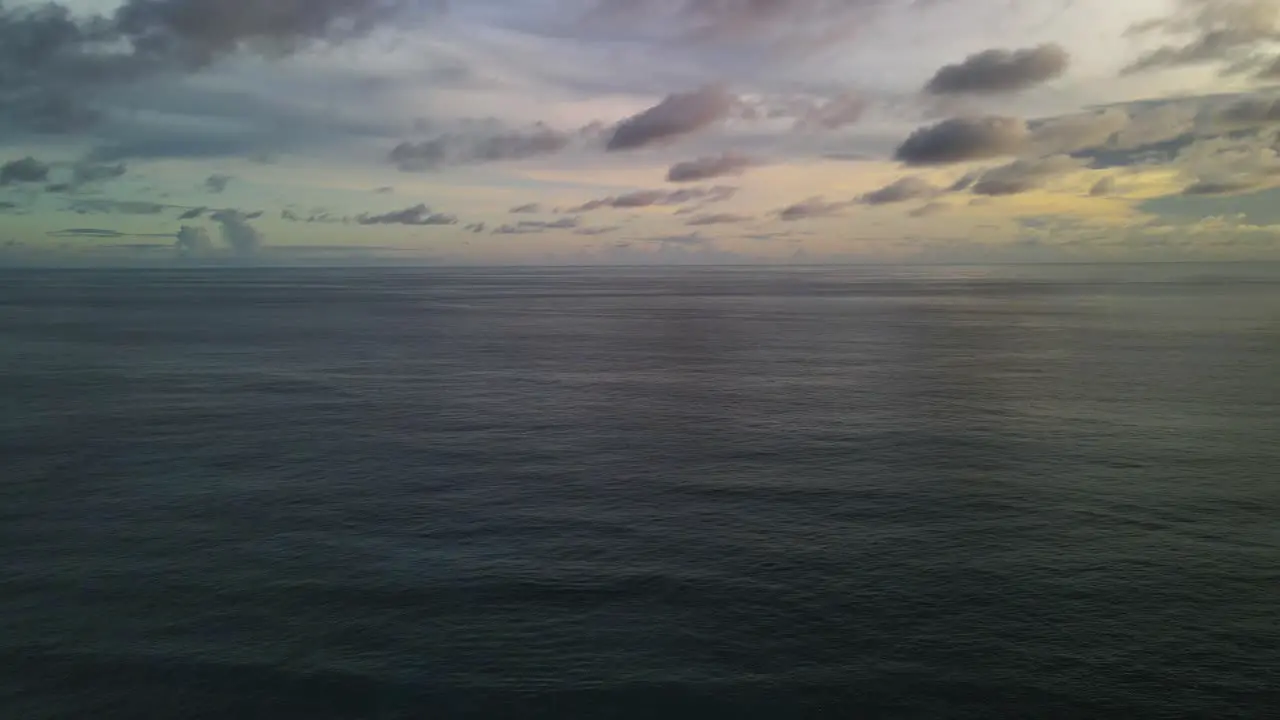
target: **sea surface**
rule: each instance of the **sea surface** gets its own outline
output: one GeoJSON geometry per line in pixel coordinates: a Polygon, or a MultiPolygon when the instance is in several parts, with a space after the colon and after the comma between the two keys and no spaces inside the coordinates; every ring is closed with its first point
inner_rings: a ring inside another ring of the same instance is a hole
{"type": "Polygon", "coordinates": [[[264,269],[0,272],[0,718],[377,720],[395,718],[1280,718],[1280,269],[1264,265],[1169,265],[741,269],[264,269]]]}

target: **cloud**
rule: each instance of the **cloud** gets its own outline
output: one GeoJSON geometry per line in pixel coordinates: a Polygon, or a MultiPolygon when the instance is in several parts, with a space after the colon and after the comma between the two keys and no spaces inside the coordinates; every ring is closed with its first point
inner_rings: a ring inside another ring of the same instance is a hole
{"type": "Polygon", "coordinates": [[[1219,123],[1229,127],[1240,128],[1280,123],[1280,97],[1250,97],[1242,99],[1223,108],[1216,114],[1215,119],[1219,123]]]}
{"type": "Polygon", "coordinates": [[[421,0],[133,0],[125,0],[109,15],[72,12],[70,6],[53,2],[0,7],[0,94],[5,114],[23,126],[44,132],[79,131],[99,120],[100,114],[84,101],[93,91],[166,73],[197,71],[221,57],[244,50],[272,58],[287,55],[323,42],[337,42],[363,35],[391,20],[429,5],[421,0]]]}
{"type": "Polygon", "coordinates": [[[1107,197],[1116,193],[1116,183],[1114,177],[1107,176],[1097,181],[1090,189],[1089,194],[1092,197],[1107,197]]]}
{"type": "Polygon", "coordinates": [[[853,93],[843,93],[821,104],[809,107],[797,120],[795,126],[796,130],[835,130],[857,122],[864,115],[870,104],[866,98],[853,93]]]}
{"type": "Polygon", "coordinates": [[[74,184],[80,185],[106,181],[124,176],[127,172],[127,167],[124,163],[106,164],[83,161],[73,165],[73,172],[74,184]]]}
{"type": "Polygon", "coordinates": [[[696,215],[685,222],[686,226],[705,226],[723,224],[732,224],[750,221],[751,217],[738,214],[728,213],[718,213],[714,214],[708,214],[696,215]]]}
{"type": "Polygon", "coordinates": [[[1280,41],[1280,15],[1274,0],[1176,0],[1175,8],[1169,16],[1137,25],[1130,29],[1130,35],[1141,36],[1155,34],[1179,39],[1145,54],[1122,70],[1125,74],[1154,69],[1200,64],[1249,62],[1257,49],[1280,41]]]}
{"type": "Polygon", "coordinates": [[[115,230],[99,228],[69,228],[47,233],[49,236],[58,237],[104,238],[109,239],[131,237],[132,235],[115,230]]]}
{"type": "Polygon", "coordinates": [[[212,242],[207,231],[203,228],[192,226],[182,226],[176,237],[175,247],[182,256],[197,256],[206,254],[212,250],[212,242]]]}
{"type": "Polygon", "coordinates": [[[243,257],[251,256],[259,250],[264,244],[264,238],[258,230],[249,224],[246,215],[236,210],[220,210],[209,217],[219,224],[223,240],[232,250],[236,254],[243,257]]]}
{"type": "Polygon", "coordinates": [[[535,214],[541,212],[541,205],[537,203],[530,203],[510,208],[509,213],[516,214],[535,214]]]}
{"type": "Polygon", "coordinates": [[[789,206],[777,212],[778,217],[784,221],[797,221],[811,218],[835,215],[845,208],[849,206],[849,202],[829,202],[820,197],[814,197],[789,206]]]}
{"type": "Polygon", "coordinates": [[[1239,193],[1258,189],[1261,184],[1260,179],[1251,177],[1239,177],[1216,180],[1199,180],[1186,187],[1181,193],[1185,195],[1222,195],[1239,193]]]}
{"type": "Polygon", "coordinates": [[[28,183],[43,182],[47,180],[51,169],[50,165],[29,156],[7,162],[0,166],[0,186],[16,183],[28,183]]]}
{"type": "Polygon", "coordinates": [[[852,36],[890,3],[885,0],[597,0],[586,5],[589,9],[585,15],[574,17],[573,24],[595,32],[607,32],[619,39],[656,41],[668,45],[693,45],[699,47],[744,48],[754,53],[810,53],[852,36]]]}
{"type": "Polygon", "coordinates": [[[736,98],[721,86],[710,85],[691,92],[671,94],[658,104],[617,124],[606,144],[607,151],[619,151],[635,149],[694,133],[728,117],[736,103],[736,98]]]}
{"type": "Polygon", "coordinates": [[[956,94],[984,94],[1017,92],[1059,77],[1066,71],[1071,58],[1066,50],[1055,44],[1046,44],[1037,47],[1012,51],[993,49],[970,55],[963,62],[942,67],[925,86],[926,92],[937,95],[956,94]]]}
{"type": "Polygon", "coordinates": [[[138,215],[155,215],[163,212],[172,206],[146,201],[127,201],[126,200],[96,199],[77,199],[68,204],[68,209],[79,214],[115,214],[138,215]]]}
{"type": "Polygon", "coordinates": [[[203,214],[208,208],[204,207],[197,207],[185,211],[180,214],[177,219],[184,220],[196,219],[202,216],[203,214]]]}
{"type": "Polygon", "coordinates": [[[1044,183],[1055,176],[1085,167],[1083,161],[1064,155],[1056,155],[1041,159],[1022,159],[984,172],[972,186],[972,192],[979,195],[992,196],[1003,196],[1023,193],[1043,186],[1044,183]]]}
{"type": "Polygon", "coordinates": [[[718,156],[701,157],[694,160],[681,162],[671,166],[667,174],[667,181],[676,183],[701,181],[718,177],[740,175],[753,164],[753,160],[745,155],[732,152],[726,152],[718,156]]]}
{"type": "Polygon", "coordinates": [[[1028,143],[1029,148],[1033,153],[1046,155],[1069,153],[1106,144],[1129,125],[1130,118],[1128,113],[1118,108],[1109,108],[1102,111],[1072,115],[1050,119],[1033,125],[1028,143]]]}
{"type": "Polygon", "coordinates": [[[914,131],[896,150],[894,158],[909,165],[927,165],[950,164],[1015,154],[1022,150],[1028,136],[1026,125],[1020,119],[998,116],[952,118],[914,131]]]}
{"type": "Polygon", "coordinates": [[[558,153],[567,148],[573,140],[573,134],[538,125],[528,131],[506,131],[487,134],[447,134],[425,141],[417,142],[405,141],[393,148],[388,159],[403,171],[425,171],[448,165],[461,165],[526,159],[558,153]]]}
{"type": "Polygon", "coordinates": [[[878,205],[896,203],[928,198],[938,194],[939,189],[920,177],[911,176],[902,178],[877,190],[862,195],[857,201],[863,204],[870,205],[878,205]]]}
{"type": "Polygon", "coordinates": [[[737,193],[737,188],[729,186],[713,186],[698,188],[687,188],[673,191],[657,190],[645,190],[593,200],[571,209],[566,212],[584,212],[604,208],[620,209],[678,205],[696,201],[711,203],[727,201],[737,193]]]}
{"type": "Polygon", "coordinates": [[[1260,80],[1280,80],[1280,55],[1270,60],[1269,64],[1264,65],[1256,74],[1256,78],[1260,80]]]}
{"type": "Polygon", "coordinates": [[[923,218],[943,213],[952,207],[948,204],[940,202],[931,202],[911,211],[909,215],[915,218],[923,218]]]}
{"type": "Polygon", "coordinates": [[[580,218],[575,216],[561,218],[555,221],[546,222],[542,221],[524,221],[514,224],[505,224],[494,229],[491,234],[517,235],[522,234],[538,234],[557,229],[576,229],[580,223],[580,218]]]}
{"type": "Polygon", "coordinates": [[[221,174],[214,174],[207,177],[203,183],[204,187],[208,192],[218,194],[222,193],[233,179],[232,176],[221,174]]]}
{"type": "Polygon", "coordinates": [[[481,222],[465,225],[464,230],[476,234],[484,232],[487,223],[481,222]]]}
{"type": "Polygon", "coordinates": [[[433,213],[427,205],[421,203],[414,206],[400,210],[378,215],[361,214],[355,220],[361,225],[383,225],[394,224],[416,226],[447,225],[456,225],[458,221],[455,216],[439,213],[433,213]]]}
{"type": "Polygon", "coordinates": [[[1272,186],[1280,182],[1280,149],[1269,136],[1248,135],[1238,136],[1229,135],[1201,139],[1185,147],[1175,161],[1175,166],[1194,180],[1182,193],[1188,195],[1207,195],[1230,194],[1272,186]]]}
{"type": "Polygon", "coordinates": [[[582,227],[574,230],[574,234],[580,236],[586,236],[590,237],[599,236],[615,232],[622,227],[615,225],[613,226],[604,226],[582,227]]]}

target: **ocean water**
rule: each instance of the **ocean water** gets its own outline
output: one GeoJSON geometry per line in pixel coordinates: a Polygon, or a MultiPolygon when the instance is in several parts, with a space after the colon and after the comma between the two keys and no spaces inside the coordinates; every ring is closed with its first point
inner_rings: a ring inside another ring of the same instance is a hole
{"type": "Polygon", "coordinates": [[[1118,265],[1110,266],[728,269],[10,271],[0,275],[0,718],[386,719],[391,718],[1280,718],[1280,272],[1264,266],[1118,265]]]}

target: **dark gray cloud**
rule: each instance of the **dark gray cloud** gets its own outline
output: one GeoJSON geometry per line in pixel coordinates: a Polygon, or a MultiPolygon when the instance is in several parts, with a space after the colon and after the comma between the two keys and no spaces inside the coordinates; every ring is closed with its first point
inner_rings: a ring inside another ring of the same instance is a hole
{"type": "MultiPolygon", "coordinates": [[[[1131,35],[1142,36],[1159,35],[1172,39],[1169,43],[1145,54],[1124,69],[1125,73],[1179,66],[1220,63],[1247,64],[1254,59],[1257,51],[1280,40],[1279,18],[1274,0],[1176,0],[1173,12],[1167,17],[1139,24],[1130,29],[1131,35]]],[[[1229,66],[1225,72],[1233,72],[1229,66]]]]}
{"type": "Polygon", "coordinates": [[[1049,180],[1059,175],[1083,168],[1086,164],[1082,161],[1062,154],[1040,159],[1022,159],[984,172],[972,186],[972,192],[979,195],[992,196],[1003,196],[1023,193],[1041,187],[1049,180]]]}
{"type": "Polygon", "coordinates": [[[590,201],[567,211],[572,213],[588,211],[605,208],[621,209],[680,205],[692,202],[711,203],[727,201],[736,194],[738,188],[730,186],[713,186],[697,188],[686,188],[674,191],[658,190],[644,190],[590,201]]]}
{"type": "Polygon", "coordinates": [[[265,243],[263,235],[249,223],[246,215],[236,210],[220,210],[210,216],[212,220],[219,223],[222,237],[224,241],[236,255],[243,257],[253,256],[265,243]]]}
{"type": "Polygon", "coordinates": [[[615,232],[622,227],[615,225],[613,226],[603,226],[581,227],[574,230],[574,235],[593,237],[608,234],[615,232]]]}
{"type": "Polygon", "coordinates": [[[731,213],[716,213],[712,214],[703,214],[694,216],[684,223],[688,226],[704,226],[724,224],[735,224],[749,221],[753,219],[749,216],[731,213]]]}
{"type": "Polygon", "coordinates": [[[374,189],[373,192],[376,194],[393,194],[395,191],[394,187],[390,186],[382,186],[374,189]]]}
{"type": "Polygon", "coordinates": [[[1274,123],[1280,123],[1280,97],[1270,96],[1258,96],[1245,98],[1230,104],[1220,110],[1215,117],[1219,124],[1232,128],[1266,125],[1274,123]]]}
{"type": "Polygon", "coordinates": [[[208,208],[202,207],[193,208],[180,213],[177,219],[182,220],[187,220],[196,219],[202,216],[208,208]]]}
{"type": "Polygon", "coordinates": [[[857,201],[863,204],[870,205],[877,205],[897,203],[929,198],[938,194],[940,190],[929,182],[919,177],[912,176],[902,178],[877,190],[862,195],[857,201]]]}
{"type": "Polygon", "coordinates": [[[0,7],[0,98],[3,115],[23,126],[42,132],[70,132],[84,129],[100,117],[92,105],[94,92],[156,75],[195,71],[226,55],[243,50],[279,57],[322,42],[335,42],[362,35],[381,24],[432,4],[429,0],[133,0],[125,0],[109,15],[73,13],[66,5],[54,2],[0,7]]]}
{"type": "Polygon", "coordinates": [[[486,223],[482,222],[468,224],[464,228],[464,230],[476,234],[484,232],[486,228],[486,223]]]}
{"type": "Polygon", "coordinates": [[[1280,56],[1277,56],[1264,65],[1257,73],[1256,77],[1261,80],[1280,80],[1280,56]]]}
{"type": "Polygon", "coordinates": [[[1097,181],[1090,189],[1089,195],[1093,197],[1108,197],[1116,193],[1116,183],[1114,177],[1108,176],[1097,181]]]}
{"type": "Polygon", "coordinates": [[[28,183],[45,182],[48,178],[51,166],[32,157],[29,156],[15,160],[9,161],[0,166],[0,186],[16,183],[28,183]]]}
{"type": "Polygon", "coordinates": [[[971,55],[962,62],[942,67],[924,87],[927,92],[938,95],[955,94],[983,94],[1017,92],[1062,76],[1069,64],[1070,57],[1066,50],[1056,44],[1046,44],[1037,47],[1012,51],[993,49],[971,55]]]}
{"type": "Polygon", "coordinates": [[[537,203],[529,203],[523,205],[517,206],[510,209],[509,212],[513,214],[535,214],[541,212],[541,206],[537,203]]]}
{"type": "Polygon", "coordinates": [[[421,203],[414,206],[400,210],[377,215],[361,214],[355,220],[361,225],[382,225],[393,224],[417,226],[446,225],[452,225],[457,224],[458,220],[455,216],[441,213],[435,213],[426,205],[421,203]]]}
{"type": "Polygon", "coordinates": [[[132,235],[115,230],[99,228],[69,228],[47,233],[47,235],[54,237],[106,238],[111,239],[127,237],[131,237],[132,235]]]}
{"type": "Polygon", "coordinates": [[[114,214],[137,215],[156,215],[164,212],[173,206],[147,201],[129,201],[93,198],[75,199],[68,204],[67,209],[78,214],[114,214]]]}
{"type": "Polygon", "coordinates": [[[210,193],[219,194],[223,192],[234,178],[231,176],[223,174],[214,174],[207,177],[203,184],[204,188],[210,193]]]}
{"type": "Polygon", "coordinates": [[[540,125],[528,130],[499,131],[489,134],[448,134],[420,142],[405,141],[393,148],[388,159],[403,171],[425,171],[445,166],[528,159],[557,153],[567,149],[576,135],[540,125]]]}
{"type": "Polygon", "coordinates": [[[669,169],[666,178],[669,182],[679,183],[700,181],[719,177],[740,175],[755,162],[750,157],[734,152],[726,152],[718,156],[703,157],[674,164],[669,169]]]}
{"type": "Polygon", "coordinates": [[[558,229],[577,229],[580,224],[580,218],[574,216],[561,218],[555,221],[524,221],[514,224],[505,224],[494,229],[491,234],[505,234],[509,235],[520,234],[537,234],[558,229]]]}
{"type": "Polygon", "coordinates": [[[736,98],[721,86],[710,85],[691,92],[671,94],[655,106],[622,121],[615,127],[606,144],[606,150],[615,151],[635,149],[694,133],[728,117],[736,104],[736,98]]]}
{"type": "Polygon", "coordinates": [[[1239,177],[1237,178],[1199,180],[1189,185],[1182,191],[1182,195],[1223,195],[1240,193],[1259,189],[1262,183],[1259,178],[1249,177],[1239,177]]]}
{"type": "Polygon", "coordinates": [[[814,197],[789,206],[777,212],[778,217],[784,221],[796,221],[818,217],[823,217],[835,215],[849,206],[849,202],[829,202],[820,197],[814,197]]]}
{"type": "Polygon", "coordinates": [[[1016,118],[997,116],[953,118],[916,130],[896,149],[895,158],[909,165],[937,165],[987,159],[1021,152],[1029,136],[1024,122],[1016,118]]]}
{"type": "Polygon", "coordinates": [[[127,166],[122,163],[106,164],[83,161],[75,164],[72,169],[74,185],[83,185],[120,178],[127,173],[127,166]]]}

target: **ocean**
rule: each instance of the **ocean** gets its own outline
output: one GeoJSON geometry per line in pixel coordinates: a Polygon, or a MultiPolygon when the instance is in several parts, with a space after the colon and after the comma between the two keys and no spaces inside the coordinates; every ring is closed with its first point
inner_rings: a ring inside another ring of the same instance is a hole
{"type": "Polygon", "coordinates": [[[397,718],[1269,718],[1280,716],[1280,270],[1270,265],[1162,265],[757,268],[12,270],[0,272],[0,718],[367,720],[397,718]]]}

